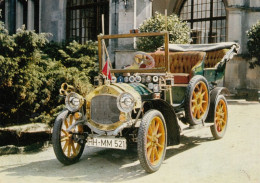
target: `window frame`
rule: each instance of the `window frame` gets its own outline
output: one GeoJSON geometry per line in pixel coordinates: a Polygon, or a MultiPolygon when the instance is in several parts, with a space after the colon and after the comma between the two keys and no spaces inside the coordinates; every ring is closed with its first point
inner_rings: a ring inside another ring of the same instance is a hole
{"type": "MultiPolygon", "coordinates": [[[[183,9],[185,4],[187,1],[191,1],[191,11],[186,13],[188,14],[186,15],[190,14],[190,18],[182,19],[187,22],[190,23],[190,28],[192,29],[193,33],[196,32],[200,31],[195,29],[194,28],[194,23],[201,22],[205,22],[205,24],[208,20],[209,24],[209,31],[207,41],[209,43],[214,43],[218,42],[216,38],[223,37],[221,34],[218,36],[214,36],[213,27],[213,22],[216,21],[221,21],[220,31],[224,27],[225,32],[224,39],[224,41],[227,41],[227,32],[228,28],[227,23],[227,12],[226,5],[227,5],[225,0],[221,0],[221,4],[222,2],[224,7],[223,10],[225,11],[225,15],[223,16],[214,16],[214,9],[213,4],[214,6],[214,0],[208,0],[210,1],[203,4],[205,4],[209,3],[210,5],[210,16],[208,17],[202,18],[194,18],[194,9],[195,5],[194,4],[194,0],[183,0],[179,5],[178,11],[177,12],[180,17],[181,17],[181,13],[183,9]],[[224,21],[224,26],[223,25],[222,21],[224,21]],[[216,41],[213,40],[216,39],[216,41]]],[[[200,39],[203,37],[195,37],[195,39],[201,38],[200,39]]],[[[203,3],[198,3],[197,6],[202,4],[203,3]]],[[[215,29],[219,29],[217,26],[215,29]]],[[[202,8],[200,11],[203,12],[202,8]]]]}
{"type": "Polygon", "coordinates": [[[102,10],[105,15],[105,34],[108,34],[109,30],[109,0],[69,0],[67,1],[66,14],[66,38],[67,40],[71,40],[73,39],[80,43],[82,43],[89,40],[93,40],[96,41],[97,39],[97,35],[102,32],[101,18],[102,10]],[[90,17],[85,16],[84,18],[83,14],[83,10],[87,11],[88,9],[92,9],[95,15],[91,18],[93,18],[93,22],[95,22],[94,26],[92,26],[86,25],[86,20],[91,17],[89,16],[90,17]],[[72,17],[71,14],[74,11],[76,11],[79,10],[79,17],[72,17]],[[88,34],[88,36],[86,32],[82,33],[83,29],[87,29],[93,32],[88,34]],[[71,34],[71,33],[74,29],[75,33],[76,34],[71,34]],[[82,21],[85,21],[85,25],[84,27],[82,21]],[[77,20],[80,20],[78,21],[78,26],[77,24],[77,20]],[[72,26],[71,28],[71,24],[72,22],[72,26]],[[75,4],[72,3],[75,2],[75,4]],[[78,34],[77,32],[78,29],[78,34]]]}

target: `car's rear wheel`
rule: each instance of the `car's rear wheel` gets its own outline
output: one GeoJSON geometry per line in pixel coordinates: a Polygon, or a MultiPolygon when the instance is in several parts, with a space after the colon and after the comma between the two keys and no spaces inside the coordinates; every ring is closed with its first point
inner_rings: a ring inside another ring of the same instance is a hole
{"type": "Polygon", "coordinates": [[[185,121],[192,125],[196,125],[202,123],[203,120],[204,122],[206,118],[209,110],[209,87],[207,81],[203,76],[199,75],[195,76],[191,79],[187,88],[185,99],[185,121]]]}
{"type": "Polygon", "coordinates": [[[141,166],[147,171],[145,172],[151,173],[157,171],[160,167],[164,159],[166,151],[167,141],[167,130],[165,120],[163,116],[159,111],[155,110],[149,110],[144,116],[140,125],[138,133],[138,155],[140,162],[141,166]]]}
{"type": "Polygon", "coordinates": [[[73,114],[69,114],[67,110],[65,111],[64,111],[56,118],[53,130],[52,139],[54,151],[57,158],[60,162],[66,165],[69,165],[74,163],[78,161],[82,154],[84,149],[85,144],[77,142],[77,137],[79,134],[83,134],[83,126],[79,125],[74,129],[72,133],[67,132],[67,130],[75,121],[73,114]]]}
{"type": "Polygon", "coordinates": [[[214,107],[215,105],[214,116],[214,125],[211,126],[211,130],[212,134],[215,139],[221,139],[225,134],[227,126],[228,118],[228,113],[227,102],[224,96],[222,95],[218,95],[215,102],[214,107]]]}

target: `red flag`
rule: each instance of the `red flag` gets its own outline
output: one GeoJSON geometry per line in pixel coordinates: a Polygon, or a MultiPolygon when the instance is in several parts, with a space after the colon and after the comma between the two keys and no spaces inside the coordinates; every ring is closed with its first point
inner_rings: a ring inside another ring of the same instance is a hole
{"type": "Polygon", "coordinates": [[[106,61],[105,66],[103,68],[102,72],[106,77],[107,75],[109,80],[110,79],[111,81],[112,77],[111,79],[111,74],[108,63],[110,61],[106,61]]]}

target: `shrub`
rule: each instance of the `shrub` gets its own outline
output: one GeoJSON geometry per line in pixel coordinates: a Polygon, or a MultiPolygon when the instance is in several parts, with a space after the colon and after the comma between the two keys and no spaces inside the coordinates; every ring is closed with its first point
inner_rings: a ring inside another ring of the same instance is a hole
{"type": "Polygon", "coordinates": [[[88,76],[89,76],[91,81],[93,81],[94,77],[98,74],[98,56],[97,58],[98,51],[97,42],[89,41],[88,41],[84,44],[83,45],[76,42],[77,41],[73,41],[69,43],[59,43],[51,42],[46,45],[43,50],[43,51],[49,58],[57,60],[60,60],[63,65],[68,68],[73,67],[75,67],[86,74],[88,76]]]}
{"type": "Polygon", "coordinates": [[[61,60],[62,58],[61,53],[58,51],[61,50],[65,49],[66,45],[66,43],[64,42],[60,43],[52,41],[51,41],[47,43],[42,50],[46,57],[51,59],[54,60],[61,60]]]}
{"type": "Polygon", "coordinates": [[[43,122],[52,124],[57,114],[61,109],[64,102],[59,96],[59,90],[62,83],[66,82],[76,87],[79,92],[84,95],[92,89],[92,85],[89,81],[89,74],[95,74],[91,71],[95,69],[96,65],[96,45],[94,42],[90,42],[85,45],[81,45],[74,42],[70,44],[63,50],[58,46],[58,54],[54,55],[48,55],[46,47],[50,44],[47,38],[48,34],[37,34],[33,31],[28,31],[23,28],[18,30],[16,34],[10,36],[1,22],[0,27],[0,89],[0,125],[5,126],[11,124],[18,124],[32,122],[43,122]],[[60,61],[54,58],[60,56],[60,61]],[[89,53],[88,57],[83,53],[89,53]],[[75,50],[70,52],[69,50],[75,50]]]}
{"type": "Polygon", "coordinates": [[[95,76],[98,74],[98,56],[97,58],[98,51],[97,42],[89,41],[87,41],[84,45],[80,44],[75,41],[74,41],[70,43],[62,50],[58,50],[61,55],[61,61],[64,66],[69,67],[75,67],[79,69],[79,70],[83,72],[90,77],[91,81],[93,81],[95,76]]]}
{"type": "Polygon", "coordinates": [[[23,29],[18,30],[17,34],[10,36],[2,23],[1,22],[0,29],[0,43],[1,47],[0,64],[0,74],[1,72],[0,81],[0,94],[1,92],[0,101],[1,101],[0,106],[1,110],[0,115],[0,124],[11,123],[18,123],[28,120],[28,116],[29,116],[39,108],[39,105],[35,102],[39,93],[38,87],[43,83],[42,79],[43,79],[44,72],[37,64],[40,59],[39,51],[38,47],[48,41],[47,40],[44,35],[39,36],[31,31],[27,31],[23,29]],[[27,45],[30,49],[26,50],[27,45]]]}
{"type": "MultiPolygon", "coordinates": [[[[190,29],[186,22],[181,21],[178,17],[177,15],[171,15],[167,17],[167,29],[169,33],[169,43],[182,44],[189,43],[192,41],[190,37],[191,30],[190,29]]],[[[165,15],[159,14],[161,13],[156,12],[154,17],[144,21],[143,24],[140,25],[139,30],[141,32],[157,32],[164,31],[166,30],[165,15]]],[[[154,51],[158,48],[162,46],[164,42],[163,37],[157,37],[159,36],[155,37],[149,37],[139,38],[137,42],[137,47],[139,50],[146,51],[154,51]]]]}
{"type": "Polygon", "coordinates": [[[4,23],[0,21],[0,48],[1,52],[0,53],[2,56],[7,56],[8,58],[8,56],[13,54],[14,48],[16,45],[12,37],[8,35],[8,31],[5,29],[4,24],[4,23]]]}
{"type": "Polygon", "coordinates": [[[251,27],[246,33],[248,38],[247,46],[249,54],[252,60],[252,61],[249,62],[250,66],[250,68],[253,68],[257,66],[257,65],[260,66],[260,21],[259,21],[251,27]]]}

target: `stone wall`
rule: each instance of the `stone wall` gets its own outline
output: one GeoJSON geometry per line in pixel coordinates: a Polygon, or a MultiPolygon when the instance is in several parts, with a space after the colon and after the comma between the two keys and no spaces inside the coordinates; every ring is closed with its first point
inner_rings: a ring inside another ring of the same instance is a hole
{"type": "Polygon", "coordinates": [[[226,68],[225,79],[224,83],[229,89],[232,93],[237,93],[237,89],[256,89],[260,90],[260,68],[259,66],[254,69],[249,69],[249,65],[248,62],[246,62],[244,58],[237,56],[238,57],[234,57],[231,61],[229,61],[226,68]]]}

